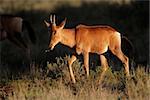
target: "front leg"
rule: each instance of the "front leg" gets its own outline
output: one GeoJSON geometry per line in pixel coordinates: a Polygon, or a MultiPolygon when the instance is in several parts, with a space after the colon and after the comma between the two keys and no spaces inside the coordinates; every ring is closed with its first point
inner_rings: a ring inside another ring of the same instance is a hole
{"type": "Polygon", "coordinates": [[[72,66],[73,62],[76,60],[76,56],[72,55],[72,56],[68,61],[69,69],[71,78],[72,78],[73,83],[76,83],[75,77],[73,73],[72,66]]]}
{"type": "Polygon", "coordinates": [[[89,53],[88,52],[84,52],[83,54],[84,58],[84,65],[86,72],[88,78],[89,76],[89,53]]]}

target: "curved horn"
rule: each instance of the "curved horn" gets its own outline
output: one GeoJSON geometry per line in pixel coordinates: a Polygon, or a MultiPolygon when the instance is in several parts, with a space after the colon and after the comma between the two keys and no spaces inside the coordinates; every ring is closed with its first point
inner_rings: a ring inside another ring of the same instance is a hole
{"type": "Polygon", "coordinates": [[[52,19],[52,15],[50,15],[50,22],[53,23],[52,19]]]}
{"type": "Polygon", "coordinates": [[[53,24],[56,25],[55,20],[55,14],[53,17],[53,24]]]}

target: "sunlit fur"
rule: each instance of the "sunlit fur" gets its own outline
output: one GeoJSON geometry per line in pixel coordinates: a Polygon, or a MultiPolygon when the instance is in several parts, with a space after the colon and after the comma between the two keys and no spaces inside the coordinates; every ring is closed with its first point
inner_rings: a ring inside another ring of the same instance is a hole
{"type": "MultiPolygon", "coordinates": [[[[103,68],[102,77],[104,73],[107,70],[108,66],[107,60],[103,54],[103,53],[107,52],[108,48],[109,48],[114,55],[115,55],[121,60],[125,67],[125,70],[128,77],[129,75],[129,70],[128,57],[124,55],[121,49],[121,38],[120,33],[116,31],[116,30],[109,26],[100,26],[102,25],[93,26],[79,25],[72,29],[68,29],[64,28],[66,21],[65,19],[60,25],[56,26],[53,22],[49,23],[45,21],[47,27],[53,27],[52,30],[52,34],[51,41],[49,47],[52,50],[59,42],[63,44],[72,48],[73,47],[77,48],[76,49],[76,53],[78,54],[82,54],[84,58],[84,66],[86,70],[87,78],[89,75],[89,53],[96,53],[100,55],[101,63],[102,67],[103,65],[103,68]],[[58,28],[53,28],[56,27],[58,28]]],[[[68,62],[69,66],[70,74],[73,81],[75,83],[76,81],[71,67],[73,62],[76,60],[76,56],[74,55],[73,55],[68,62]]]]}

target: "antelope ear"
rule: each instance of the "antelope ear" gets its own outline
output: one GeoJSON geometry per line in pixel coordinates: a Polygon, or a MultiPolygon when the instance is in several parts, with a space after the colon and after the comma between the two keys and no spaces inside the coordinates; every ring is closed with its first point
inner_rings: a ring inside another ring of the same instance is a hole
{"type": "Polygon", "coordinates": [[[44,22],[48,28],[50,26],[50,22],[49,24],[45,19],[44,22]]]}
{"type": "Polygon", "coordinates": [[[66,23],[66,19],[65,17],[64,22],[63,20],[59,26],[62,30],[63,29],[66,23]]]}

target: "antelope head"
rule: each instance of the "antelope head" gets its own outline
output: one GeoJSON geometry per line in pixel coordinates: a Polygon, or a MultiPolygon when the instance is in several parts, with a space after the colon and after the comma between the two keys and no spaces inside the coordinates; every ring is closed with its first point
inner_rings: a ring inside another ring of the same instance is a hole
{"type": "Polygon", "coordinates": [[[50,15],[50,22],[48,22],[44,20],[45,23],[49,30],[49,27],[52,31],[53,32],[49,34],[51,34],[50,44],[49,42],[49,47],[52,51],[56,45],[60,42],[62,41],[62,34],[61,34],[65,25],[66,21],[66,17],[65,20],[61,22],[61,24],[57,26],[55,22],[55,14],[54,16],[50,15]]]}

